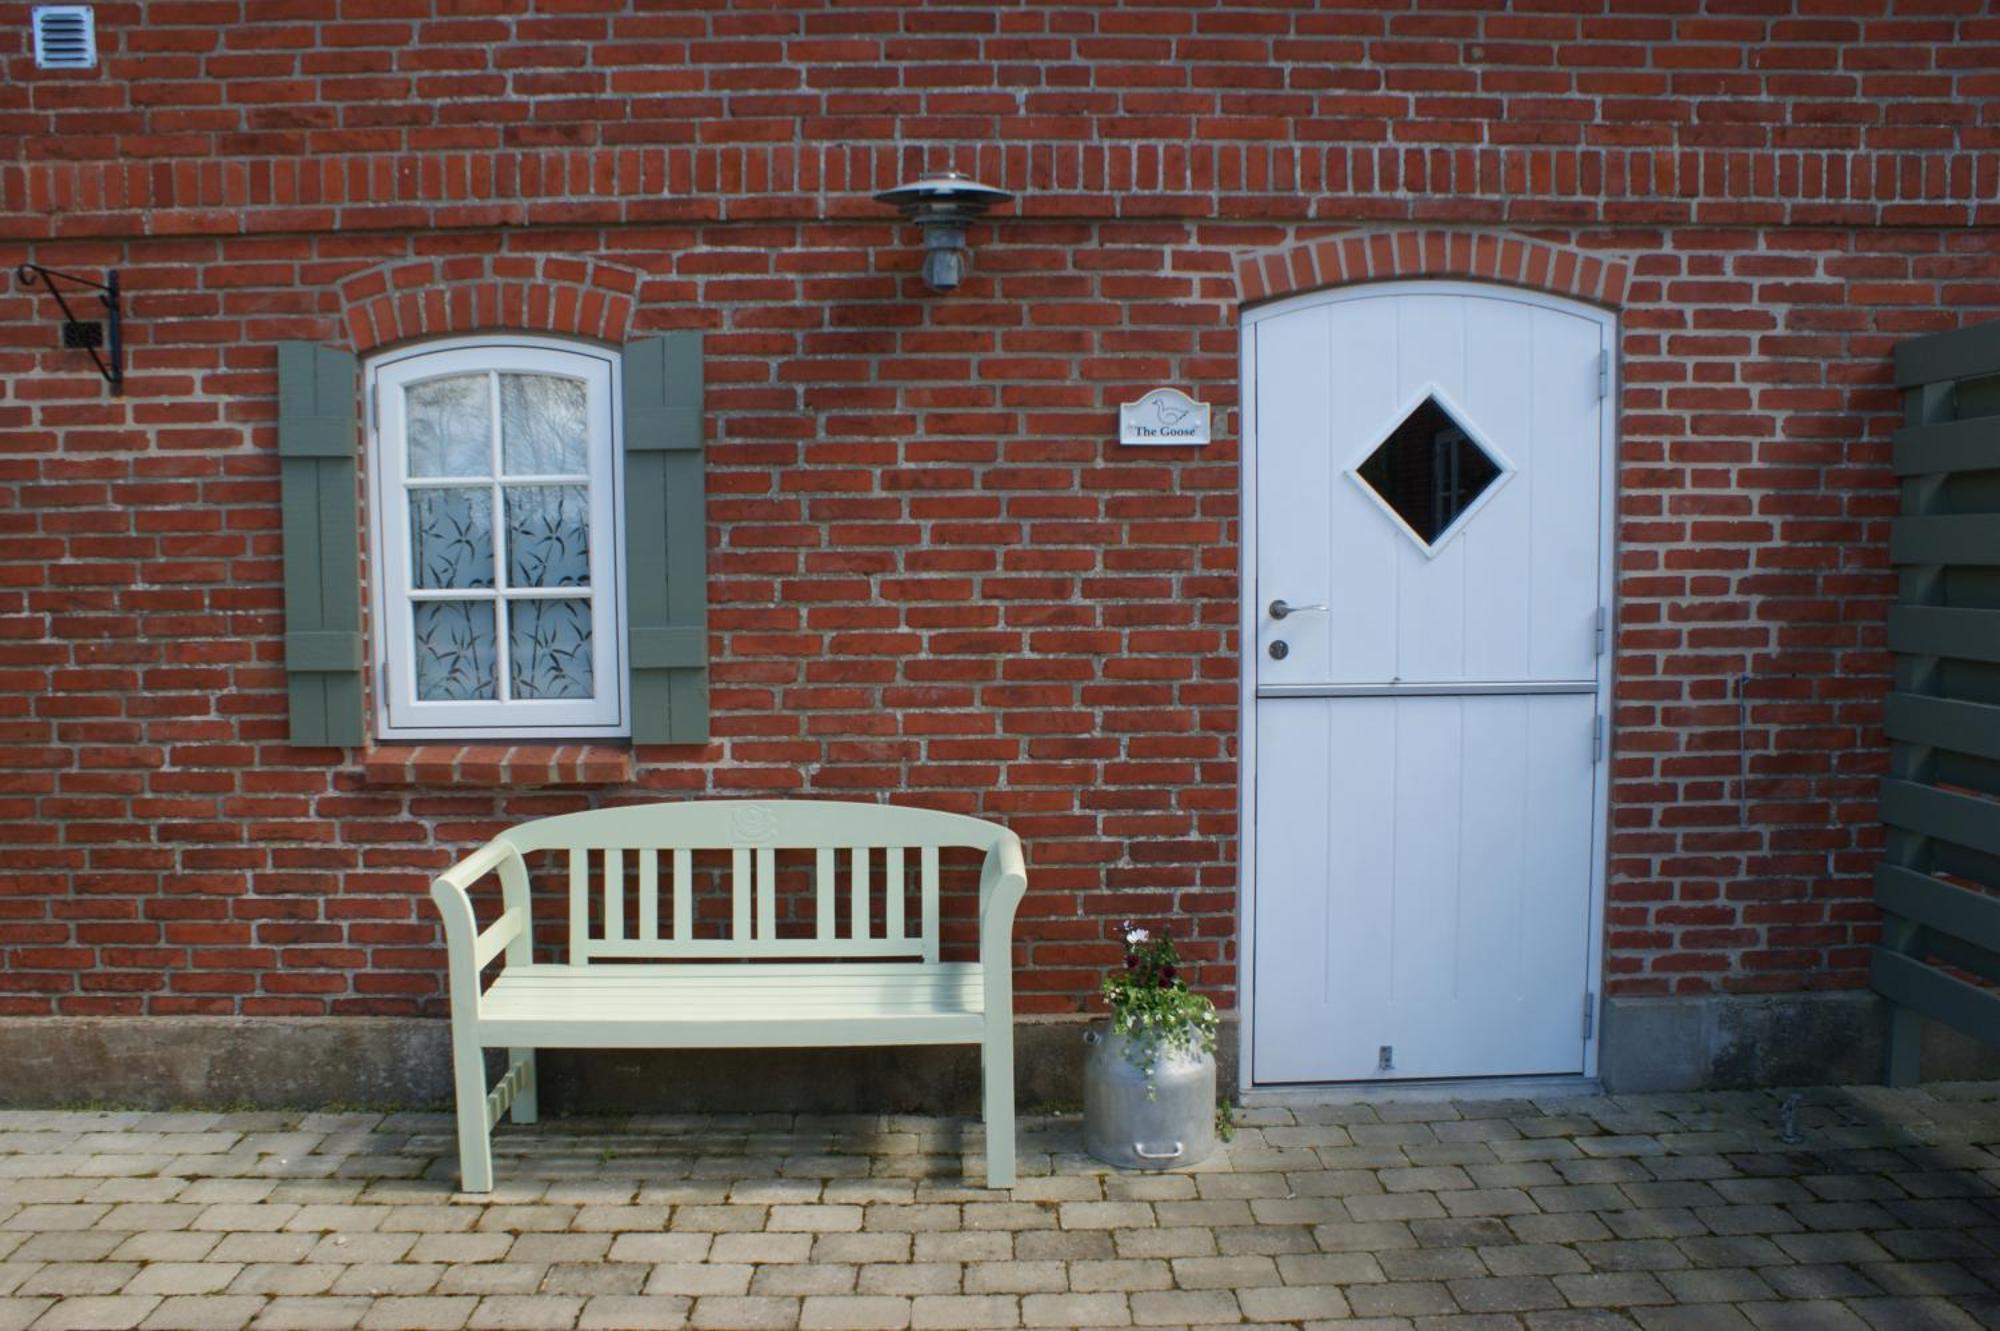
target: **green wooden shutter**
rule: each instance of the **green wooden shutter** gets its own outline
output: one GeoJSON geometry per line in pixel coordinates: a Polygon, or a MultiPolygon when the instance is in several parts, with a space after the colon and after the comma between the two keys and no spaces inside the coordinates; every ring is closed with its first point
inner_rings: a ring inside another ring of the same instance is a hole
{"type": "Polygon", "coordinates": [[[626,502],[625,536],[633,742],[638,743],[701,743],[709,739],[706,608],[706,540],[701,333],[684,331],[632,342],[624,348],[622,375],[626,502]]]}
{"type": "Polygon", "coordinates": [[[360,746],[364,741],[357,473],[358,413],[357,361],[350,353],[297,341],[279,343],[278,372],[286,658],[291,743],[302,746],[360,746]]]}

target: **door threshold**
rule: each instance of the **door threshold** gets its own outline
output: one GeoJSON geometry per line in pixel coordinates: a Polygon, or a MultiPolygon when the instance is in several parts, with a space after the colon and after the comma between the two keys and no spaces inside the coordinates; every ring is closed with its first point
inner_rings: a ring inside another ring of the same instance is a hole
{"type": "Polygon", "coordinates": [[[1596,1096],[1604,1094],[1600,1078],[1579,1075],[1544,1075],[1515,1077],[1479,1077],[1397,1081],[1341,1082],[1253,1086],[1239,1091],[1242,1108],[1278,1107],[1390,1101],[1418,1102],[1459,1100],[1550,1099],[1596,1096]]]}

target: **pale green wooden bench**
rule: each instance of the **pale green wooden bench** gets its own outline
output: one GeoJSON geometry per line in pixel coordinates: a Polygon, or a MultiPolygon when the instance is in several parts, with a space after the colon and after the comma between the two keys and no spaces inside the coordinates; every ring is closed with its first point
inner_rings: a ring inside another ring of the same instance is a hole
{"type": "Polygon", "coordinates": [[[692,801],[604,809],[531,821],[501,835],[439,876],[432,887],[447,939],[461,1184],[470,1193],[493,1188],[490,1132],[505,1112],[524,1125],[537,1117],[536,1048],[706,1048],[980,1044],[988,1187],[1011,1187],[1015,1178],[1011,963],[1012,920],[1027,883],[1020,841],[1003,826],[966,816],[911,808],[829,801],[692,801]],[[939,852],[965,847],[984,854],[979,890],[977,963],[939,959],[939,852]],[[567,853],[569,944],[566,963],[535,962],[527,856],[550,850],[567,853]],[[729,851],[729,917],[724,927],[697,929],[693,905],[697,852],[729,851]],[[779,853],[811,865],[811,937],[780,937],[779,853]],[[466,889],[489,873],[497,873],[503,894],[500,918],[480,931],[466,889]],[[507,1048],[507,1068],[498,1085],[488,1089],[483,1050],[507,1048]],[[919,918],[908,920],[907,877],[917,874],[919,918]],[[481,971],[504,952],[504,965],[483,989],[481,971]],[[883,852],[881,888],[871,884],[872,852],[883,852]]]}

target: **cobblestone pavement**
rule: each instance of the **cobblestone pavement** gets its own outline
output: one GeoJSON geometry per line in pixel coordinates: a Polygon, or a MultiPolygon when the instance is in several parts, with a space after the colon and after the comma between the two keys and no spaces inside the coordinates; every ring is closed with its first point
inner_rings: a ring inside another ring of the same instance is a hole
{"type": "Polygon", "coordinates": [[[1896,1092],[1864,1087],[1804,1091],[1797,1145],[1780,1142],[1777,1093],[1337,1104],[1251,1110],[1224,1155],[1180,1174],[1108,1172],[1080,1155],[1074,1119],[1025,1120],[1022,1183],[1008,1195],[964,1186],[963,1165],[979,1170],[977,1129],[957,1120],[789,1115],[562,1121],[500,1132],[495,1193],[457,1194],[451,1119],[435,1113],[0,1112],[0,1328],[989,1328],[1258,1325],[1357,1328],[1879,1328],[2000,1326],[2000,1084],[1896,1092]]]}

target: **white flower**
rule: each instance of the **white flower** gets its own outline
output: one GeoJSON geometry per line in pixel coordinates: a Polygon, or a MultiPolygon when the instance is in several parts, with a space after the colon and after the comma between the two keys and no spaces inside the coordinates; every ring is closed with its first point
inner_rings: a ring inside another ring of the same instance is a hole
{"type": "Polygon", "coordinates": [[[1142,928],[1128,928],[1124,938],[1127,944],[1133,946],[1147,942],[1150,937],[1149,931],[1142,928]]]}

